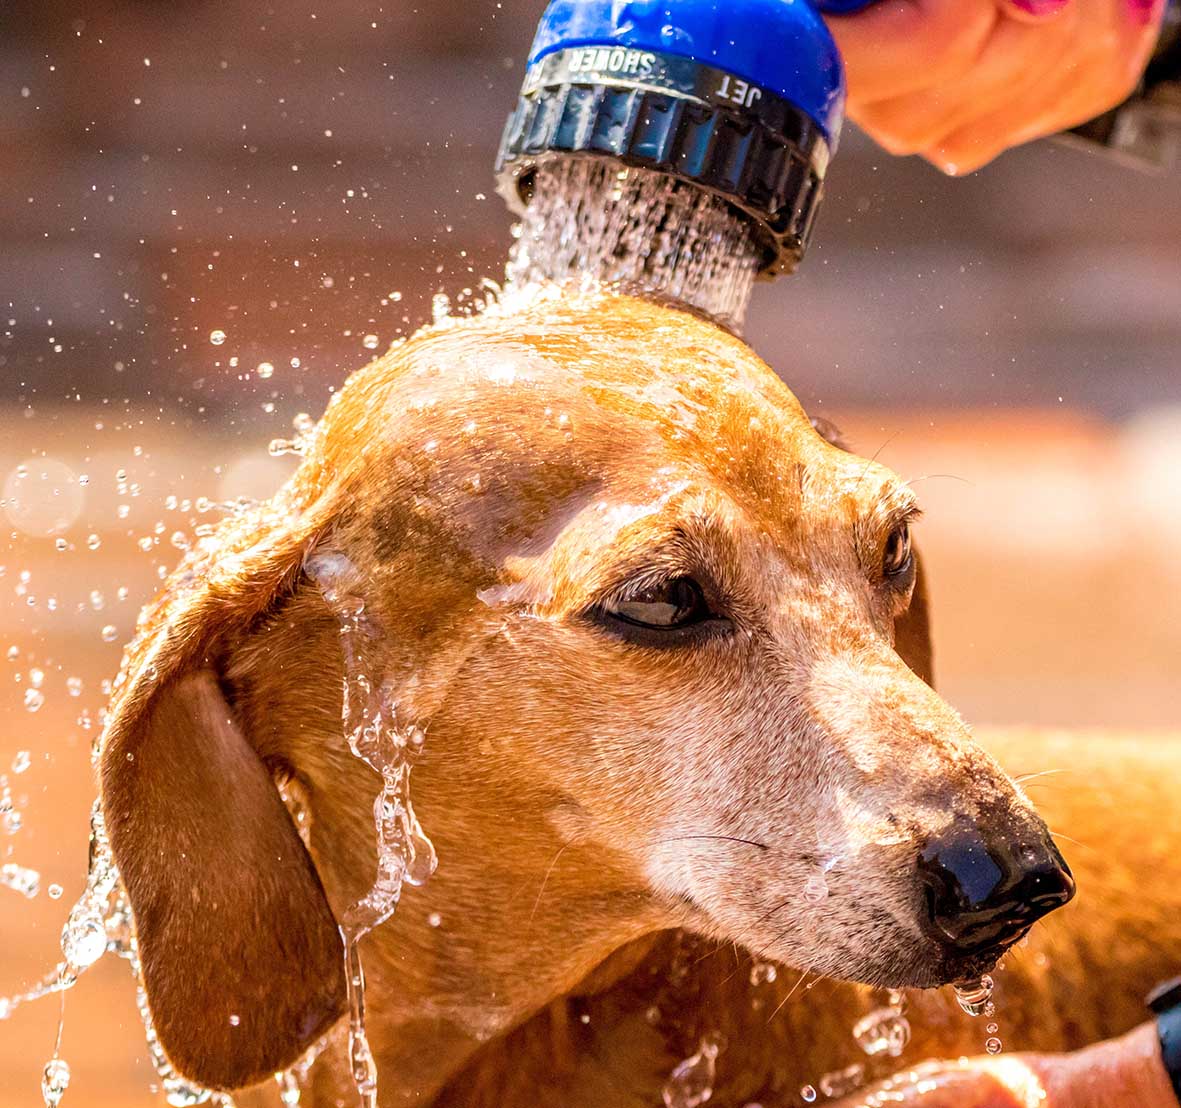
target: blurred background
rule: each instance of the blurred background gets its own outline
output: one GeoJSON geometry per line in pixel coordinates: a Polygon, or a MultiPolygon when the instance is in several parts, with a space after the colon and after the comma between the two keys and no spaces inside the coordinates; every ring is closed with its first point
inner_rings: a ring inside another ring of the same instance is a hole
{"type": "MultiPolygon", "coordinates": [[[[88,756],[111,677],[138,610],[199,528],[221,517],[220,501],[269,494],[293,463],[266,450],[300,411],[317,415],[348,372],[428,318],[435,293],[456,297],[502,271],[511,222],[493,188],[492,161],[504,117],[512,105],[541,0],[305,3],[7,0],[0,8],[0,809],[0,862],[40,872],[36,897],[0,887],[0,995],[13,992],[54,964],[59,924],[84,883],[87,808],[95,791],[88,756]],[[2,816],[6,788],[16,815],[2,816]]],[[[850,128],[829,179],[828,197],[804,272],[756,291],[747,336],[813,412],[835,420],[855,445],[917,481],[927,513],[920,532],[933,582],[938,677],[943,691],[972,721],[1144,729],[1177,727],[1181,710],[1181,179],[1149,176],[1047,141],[1010,154],[967,180],[947,180],[921,162],[890,160],[850,128]]],[[[63,1054],[75,1067],[67,1105],[155,1104],[125,965],[102,962],[67,999],[63,1054]]],[[[49,999],[0,1024],[0,1100],[8,1108],[39,1104],[40,1069],[52,1052],[58,1005],[49,999]]]]}

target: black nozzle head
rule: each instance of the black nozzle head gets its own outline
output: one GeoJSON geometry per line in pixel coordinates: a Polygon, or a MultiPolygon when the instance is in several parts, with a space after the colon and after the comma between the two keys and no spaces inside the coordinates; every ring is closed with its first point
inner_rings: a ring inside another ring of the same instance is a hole
{"type": "Polygon", "coordinates": [[[614,51],[600,47],[575,47],[547,55],[530,69],[515,110],[508,119],[497,158],[498,188],[513,209],[521,212],[530,201],[538,167],[555,158],[599,158],[668,175],[722,198],[747,220],[761,252],[761,275],[772,276],[793,271],[805,252],[822,195],[830,147],[824,135],[808,115],[787,101],[691,59],[648,53],[642,58],[644,73],[611,72],[614,51]]]}

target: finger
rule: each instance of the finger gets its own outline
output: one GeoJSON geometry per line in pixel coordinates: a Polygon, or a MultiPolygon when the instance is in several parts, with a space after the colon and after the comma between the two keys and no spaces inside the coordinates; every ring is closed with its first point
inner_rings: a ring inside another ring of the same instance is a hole
{"type": "Polygon", "coordinates": [[[944,83],[963,70],[977,55],[1000,17],[994,0],[882,0],[854,16],[832,17],[827,21],[846,65],[849,108],[910,93],[944,83]]]}
{"type": "Polygon", "coordinates": [[[1096,46],[1089,47],[1067,67],[1061,67],[1055,77],[1040,84],[1025,95],[977,118],[937,140],[923,156],[951,175],[961,175],[979,168],[1010,147],[1062,131],[1092,118],[1121,100],[1135,83],[1134,78],[1125,85],[1118,66],[1113,70],[1109,54],[1101,38],[1096,46]]]}
{"type": "Polygon", "coordinates": [[[866,105],[855,114],[854,120],[892,154],[911,154],[926,150],[996,105],[1007,105],[1024,97],[1071,45],[1070,19],[1061,26],[1036,28],[1007,19],[1001,21],[985,44],[979,58],[963,78],[926,91],[866,105]]]}
{"type": "Polygon", "coordinates": [[[897,1077],[865,1090],[853,1097],[836,1103],[830,1108],[1028,1108],[1028,1101],[1018,1099],[1016,1095],[991,1073],[981,1070],[949,1066],[945,1068],[922,1067],[926,1072],[897,1077]]]}

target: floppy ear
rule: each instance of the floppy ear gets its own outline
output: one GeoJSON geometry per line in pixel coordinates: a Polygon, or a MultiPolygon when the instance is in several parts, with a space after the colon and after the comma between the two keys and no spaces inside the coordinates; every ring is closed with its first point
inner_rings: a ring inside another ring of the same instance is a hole
{"type": "Polygon", "coordinates": [[[146,612],[127,657],[111,712],[101,758],[102,803],[112,850],[131,904],[147,1000],[160,1043],[177,1073],[206,1087],[226,1091],[252,1084],[292,1064],[343,1012],[345,995],[340,934],[315,868],[265,767],[222,692],[217,668],[220,643],[282,600],[299,577],[303,554],[315,535],[315,522],[291,524],[286,512],[269,511],[254,520],[237,521],[222,539],[180,569],[159,602],[146,612]]]}
{"type": "MultiPolygon", "coordinates": [[[[916,549],[916,578],[910,606],[906,612],[895,620],[895,651],[920,678],[930,686],[934,687],[933,652],[930,628],[926,576],[921,556],[916,549]]],[[[847,452],[853,452],[835,425],[821,416],[809,420],[817,433],[831,445],[847,452]]]]}

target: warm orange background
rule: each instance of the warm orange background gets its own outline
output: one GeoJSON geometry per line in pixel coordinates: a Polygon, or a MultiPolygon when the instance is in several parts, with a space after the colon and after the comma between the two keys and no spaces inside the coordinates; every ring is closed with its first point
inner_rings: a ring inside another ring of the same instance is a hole
{"type": "MultiPolygon", "coordinates": [[[[300,409],[318,415],[332,387],[367,356],[365,334],[384,345],[428,314],[431,295],[498,274],[510,223],[494,190],[490,163],[541,2],[283,4],[98,2],[87,5],[11,0],[0,15],[0,480],[51,458],[90,478],[63,551],[16,528],[0,508],[0,764],[25,812],[24,830],[0,840],[0,858],[40,869],[43,891],[31,902],[0,888],[0,995],[53,965],[59,927],[84,878],[86,817],[93,790],[82,711],[96,718],[137,609],[178,554],[169,537],[217,517],[167,507],[168,497],[265,495],[291,467],[265,451],[300,409]],[[33,668],[43,670],[44,707],[32,714],[22,706],[33,668]],[[31,751],[32,767],[18,776],[8,768],[19,750],[31,751]],[[265,381],[254,370],[264,358],[276,367],[265,381]],[[55,903],[44,890],[54,880],[66,889],[55,903]]],[[[748,336],[815,412],[837,419],[856,446],[915,479],[928,513],[919,531],[933,580],[939,681],[971,721],[1177,728],[1181,714],[1181,299],[1181,186],[1046,143],[1012,154],[967,181],[946,181],[920,163],[892,161],[849,133],[834,166],[816,243],[801,275],[757,290],[748,336]]],[[[65,1104],[99,1108],[156,1104],[125,965],[104,961],[68,997],[63,1053],[75,1070],[65,1104]]],[[[58,1006],[50,999],[0,1024],[0,1105],[37,1106],[40,1068],[51,1053],[58,1006]]]]}

